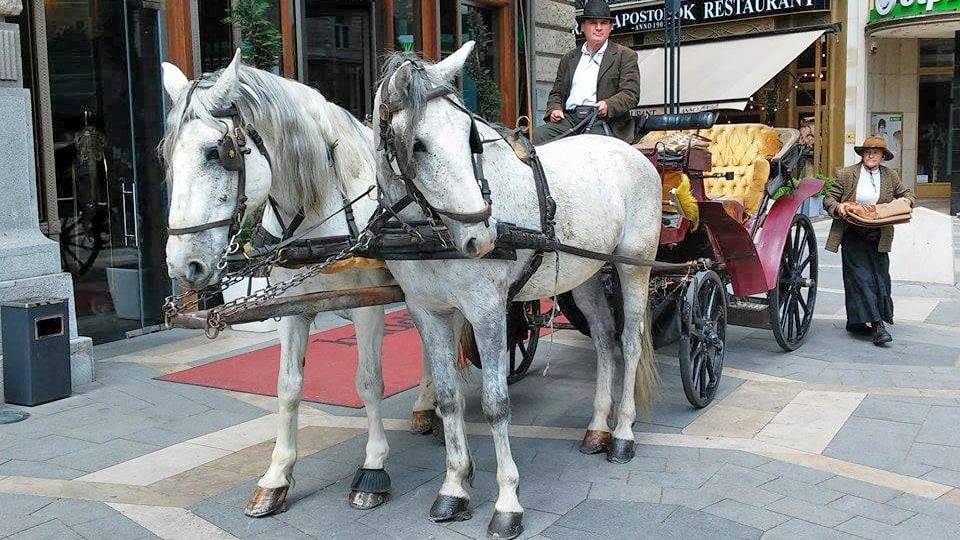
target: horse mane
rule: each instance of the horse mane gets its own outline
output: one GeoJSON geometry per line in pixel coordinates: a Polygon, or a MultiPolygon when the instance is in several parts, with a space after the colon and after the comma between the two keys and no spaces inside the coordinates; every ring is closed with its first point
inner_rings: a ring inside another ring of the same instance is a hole
{"type": "MultiPolygon", "coordinates": [[[[429,90],[439,87],[448,87],[453,94],[459,96],[457,89],[445,81],[437,80],[424,68],[432,64],[411,53],[396,52],[384,56],[380,88],[381,92],[380,99],[381,103],[388,102],[398,104],[408,116],[404,132],[395,134],[398,140],[397,151],[403,153],[397,157],[408,161],[412,157],[414,140],[413,132],[420,123],[429,100],[429,90]],[[384,81],[388,81],[397,74],[394,84],[383,84],[384,81]]],[[[382,121],[378,116],[375,121],[377,126],[382,121]]],[[[381,154],[381,159],[385,159],[381,154]]]]}
{"type": "MultiPolygon", "coordinates": [[[[335,190],[345,196],[350,179],[365,176],[372,179],[374,172],[371,135],[369,130],[346,110],[326,100],[320,92],[304,85],[242,64],[239,69],[239,90],[234,102],[245,120],[260,132],[271,154],[273,184],[271,192],[281,205],[293,208],[303,207],[308,212],[321,210],[325,197],[335,190]]],[[[222,121],[212,116],[211,111],[221,105],[209,103],[209,90],[222,74],[222,70],[201,77],[188,104],[185,91],[173,106],[168,117],[166,134],[158,149],[162,160],[169,161],[183,127],[192,120],[199,120],[220,131],[224,129],[222,121]]]]}

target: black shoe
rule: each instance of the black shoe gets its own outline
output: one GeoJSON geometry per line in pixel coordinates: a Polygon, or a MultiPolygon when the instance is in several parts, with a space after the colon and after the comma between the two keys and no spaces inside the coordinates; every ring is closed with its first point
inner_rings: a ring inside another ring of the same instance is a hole
{"type": "Polygon", "coordinates": [[[847,332],[863,336],[872,336],[873,330],[865,323],[847,323],[846,328],[847,332]]]}
{"type": "Polygon", "coordinates": [[[893,339],[891,335],[885,328],[882,322],[873,323],[873,344],[879,346],[891,342],[893,339]]]}

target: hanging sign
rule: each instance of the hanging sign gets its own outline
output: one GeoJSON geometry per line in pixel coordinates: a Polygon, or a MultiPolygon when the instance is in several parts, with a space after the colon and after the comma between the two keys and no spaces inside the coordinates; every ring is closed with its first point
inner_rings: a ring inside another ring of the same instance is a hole
{"type": "MultiPolygon", "coordinates": [[[[685,0],[681,6],[681,25],[686,26],[763,17],[780,16],[799,13],[829,10],[829,0],[685,0]]],[[[664,14],[664,4],[654,4],[620,10],[616,10],[616,6],[610,6],[615,10],[612,14],[614,18],[613,35],[632,33],[663,29],[664,14]]],[[[575,33],[580,34],[579,28],[575,28],[575,33]]]]}
{"type": "Polygon", "coordinates": [[[869,21],[872,22],[938,13],[960,11],[960,0],[870,0],[870,6],[869,21]]]}

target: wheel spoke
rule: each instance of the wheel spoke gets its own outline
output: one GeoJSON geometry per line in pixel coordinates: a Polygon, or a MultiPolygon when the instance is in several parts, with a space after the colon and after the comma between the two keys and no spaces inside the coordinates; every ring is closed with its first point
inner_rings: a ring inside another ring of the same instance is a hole
{"type": "Polygon", "coordinates": [[[700,387],[700,397],[705,399],[707,390],[709,386],[708,382],[706,381],[707,371],[706,365],[710,362],[701,362],[701,366],[700,368],[701,372],[699,378],[701,383],[699,389],[700,387]]]}

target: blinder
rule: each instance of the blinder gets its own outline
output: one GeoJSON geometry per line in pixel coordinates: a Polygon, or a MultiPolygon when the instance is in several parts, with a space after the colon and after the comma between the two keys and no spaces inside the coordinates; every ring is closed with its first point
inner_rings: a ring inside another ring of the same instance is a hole
{"type": "Polygon", "coordinates": [[[238,144],[238,139],[243,137],[242,131],[238,127],[235,133],[227,132],[218,142],[218,148],[219,161],[221,165],[226,171],[237,172],[244,168],[244,154],[249,153],[248,149],[241,153],[239,148],[243,145],[238,144]]]}

